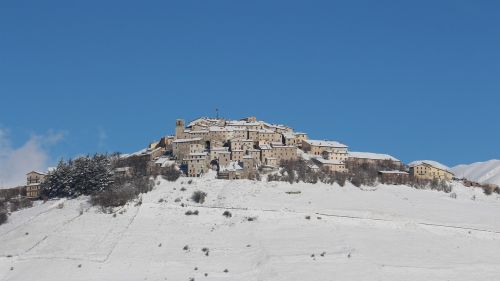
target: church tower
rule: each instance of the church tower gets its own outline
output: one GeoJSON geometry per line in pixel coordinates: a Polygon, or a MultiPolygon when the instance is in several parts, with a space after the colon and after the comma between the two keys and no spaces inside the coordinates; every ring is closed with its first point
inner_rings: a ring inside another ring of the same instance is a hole
{"type": "Polygon", "coordinates": [[[183,138],[183,133],[185,128],[185,124],[183,119],[178,119],[176,120],[175,137],[176,139],[183,138]]]}

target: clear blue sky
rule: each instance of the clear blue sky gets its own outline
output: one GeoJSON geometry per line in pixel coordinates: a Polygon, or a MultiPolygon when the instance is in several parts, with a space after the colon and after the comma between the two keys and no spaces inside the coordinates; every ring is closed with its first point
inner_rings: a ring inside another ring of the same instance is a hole
{"type": "Polygon", "coordinates": [[[351,150],[389,153],[405,161],[417,159],[433,159],[449,165],[500,158],[500,1],[167,1],[66,1],[1,1],[0,7],[0,128],[7,132],[11,148],[21,147],[32,136],[63,132],[65,137],[47,148],[51,160],[98,151],[135,151],[163,135],[173,133],[175,118],[193,119],[200,115],[214,115],[215,108],[219,108],[223,117],[238,118],[250,115],[273,122],[283,123],[310,134],[312,138],[339,140],[349,145],[351,150]]]}

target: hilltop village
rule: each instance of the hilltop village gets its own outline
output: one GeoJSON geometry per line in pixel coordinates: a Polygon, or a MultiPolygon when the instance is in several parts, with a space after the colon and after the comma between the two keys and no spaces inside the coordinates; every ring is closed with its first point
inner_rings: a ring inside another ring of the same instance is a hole
{"type": "Polygon", "coordinates": [[[434,161],[424,160],[412,162],[407,166],[397,159],[389,155],[364,152],[350,152],[347,145],[334,140],[310,140],[306,132],[295,132],[293,128],[283,125],[272,124],[249,117],[238,120],[227,120],[219,118],[209,118],[203,117],[192,121],[187,124],[181,119],[176,120],[175,135],[163,137],[158,141],[151,143],[146,150],[139,152],[143,155],[148,155],[155,165],[162,166],[176,163],[188,177],[198,177],[206,173],[210,170],[215,170],[220,179],[238,179],[249,178],[257,169],[271,171],[279,167],[283,161],[295,160],[300,158],[308,161],[308,168],[312,170],[323,170],[328,172],[343,173],[348,173],[348,163],[355,166],[359,166],[365,163],[389,162],[394,169],[378,172],[384,177],[392,178],[396,177],[406,178],[411,176],[430,180],[435,179],[449,181],[454,176],[448,167],[434,161]]]}
{"type": "MultiPolygon", "coordinates": [[[[283,172],[285,167],[300,163],[302,168],[302,175],[311,175],[317,178],[307,181],[315,183],[320,175],[324,177],[320,180],[324,182],[332,182],[328,177],[341,182],[348,180],[355,185],[372,184],[379,182],[389,184],[401,184],[425,186],[433,182],[442,186],[454,179],[454,174],[449,168],[435,161],[427,160],[419,160],[406,164],[391,155],[367,152],[358,152],[350,151],[347,145],[333,140],[321,140],[309,139],[308,133],[298,132],[289,126],[273,124],[251,117],[235,120],[202,117],[185,124],[185,120],[177,119],[175,125],[175,134],[150,143],[146,148],[138,152],[119,156],[122,160],[133,159],[138,160],[139,166],[132,167],[130,161],[124,161],[125,164],[112,167],[112,175],[119,178],[131,178],[158,174],[163,169],[173,169],[189,177],[200,177],[214,170],[218,179],[259,179],[260,175],[267,174],[269,180],[291,181],[290,177],[284,179],[283,172]],[[282,177],[272,177],[279,173],[282,177]],[[137,174],[138,169],[145,171],[137,174]]],[[[31,171],[26,174],[26,186],[0,190],[0,199],[16,196],[34,200],[41,198],[42,185],[55,167],[46,172],[31,171]]],[[[498,186],[470,181],[465,179],[460,179],[465,186],[481,187],[486,190],[499,190],[498,186]]]]}

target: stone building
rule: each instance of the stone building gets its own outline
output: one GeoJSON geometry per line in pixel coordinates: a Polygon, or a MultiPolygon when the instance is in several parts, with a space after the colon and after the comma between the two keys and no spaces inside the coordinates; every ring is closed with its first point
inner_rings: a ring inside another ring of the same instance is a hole
{"type": "Polygon", "coordinates": [[[48,174],[40,172],[34,171],[30,172],[26,174],[27,179],[26,190],[26,197],[30,199],[37,199],[40,197],[41,193],[41,185],[45,179],[47,175],[48,174]]]}
{"type": "Polygon", "coordinates": [[[429,160],[419,160],[413,162],[409,164],[410,170],[410,175],[415,178],[419,179],[432,180],[436,179],[437,180],[442,180],[449,181],[453,179],[454,175],[449,168],[442,164],[435,161],[429,160]]]}
{"type": "Polygon", "coordinates": [[[175,157],[179,160],[181,160],[190,153],[194,153],[201,152],[203,151],[205,147],[202,143],[202,139],[200,138],[192,138],[188,139],[175,139],[172,143],[172,152],[174,157],[175,157]]]}
{"type": "Polygon", "coordinates": [[[404,166],[400,160],[390,155],[386,154],[382,154],[366,152],[354,152],[350,151],[348,155],[348,159],[349,165],[356,166],[360,166],[364,164],[381,165],[386,166],[390,166],[394,169],[402,169],[404,166]]]}
{"type": "Polygon", "coordinates": [[[315,157],[311,159],[320,166],[320,168],[329,172],[335,172],[346,173],[347,169],[345,163],[342,161],[325,159],[321,157],[315,157]]]}
{"type": "Polygon", "coordinates": [[[183,164],[186,165],[187,171],[187,175],[190,177],[199,177],[205,173],[209,170],[208,155],[205,151],[201,153],[189,153],[186,158],[183,159],[183,164]]]}
{"type": "Polygon", "coordinates": [[[408,182],[409,178],[409,174],[408,172],[393,170],[389,170],[391,171],[380,171],[378,172],[381,179],[382,183],[391,184],[400,184],[408,182]]]}
{"type": "Polygon", "coordinates": [[[277,162],[289,160],[294,160],[298,158],[297,149],[295,146],[277,145],[273,145],[272,148],[274,157],[277,158],[277,162]]]}
{"type": "Polygon", "coordinates": [[[341,143],[334,141],[310,140],[302,140],[302,150],[307,153],[316,156],[321,156],[329,160],[343,161],[347,160],[348,156],[348,147],[341,143]]]}

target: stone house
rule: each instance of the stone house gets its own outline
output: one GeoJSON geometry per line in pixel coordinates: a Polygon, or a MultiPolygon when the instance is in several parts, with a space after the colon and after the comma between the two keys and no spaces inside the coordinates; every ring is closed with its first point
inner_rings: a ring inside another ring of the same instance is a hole
{"type": "Polygon", "coordinates": [[[404,165],[403,165],[401,161],[390,155],[386,154],[382,154],[366,152],[349,152],[348,157],[348,161],[350,165],[356,166],[360,166],[364,164],[378,165],[391,166],[396,169],[402,169],[404,165]]]}
{"type": "Polygon", "coordinates": [[[378,172],[381,179],[382,183],[396,184],[400,184],[408,182],[409,178],[409,174],[408,172],[393,170],[389,170],[391,171],[380,171],[378,172]]]}
{"type": "Polygon", "coordinates": [[[204,146],[202,143],[202,139],[200,138],[192,138],[187,139],[177,139],[172,142],[172,149],[173,157],[174,155],[177,159],[181,160],[190,153],[194,153],[203,151],[204,150],[204,146]]]}
{"type": "Polygon", "coordinates": [[[347,160],[348,156],[348,147],[341,143],[334,141],[310,140],[302,140],[302,149],[307,153],[316,156],[321,156],[329,160],[343,161],[347,160]]]}
{"type": "Polygon", "coordinates": [[[279,161],[290,160],[294,160],[298,158],[297,152],[297,148],[295,146],[277,145],[273,145],[272,148],[274,157],[278,159],[278,163],[279,161]]]}
{"type": "Polygon", "coordinates": [[[409,164],[410,170],[410,175],[415,178],[419,179],[432,180],[436,179],[437,180],[442,180],[449,181],[453,179],[454,175],[449,168],[442,164],[435,161],[429,160],[418,160],[420,161],[415,161],[409,164]]]}
{"type": "Polygon", "coordinates": [[[347,169],[345,163],[341,161],[337,160],[331,160],[325,159],[321,157],[315,157],[311,159],[319,165],[321,169],[331,172],[337,172],[346,173],[347,169]]]}
{"type": "Polygon", "coordinates": [[[183,164],[186,165],[187,169],[187,175],[190,177],[198,177],[202,175],[208,171],[209,167],[208,159],[208,155],[205,151],[201,153],[190,153],[187,157],[182,160],[183,164]]]}
{"type": "Polygon", "coordinates": [[[37,199],[40,197],[41,193],[41,185],[44,181],[47,175],[48,174],[40,172],[34,171],[30,172],[26,174],[27,179],[26,190],[26,197],[30,199],[37,199]]]}

